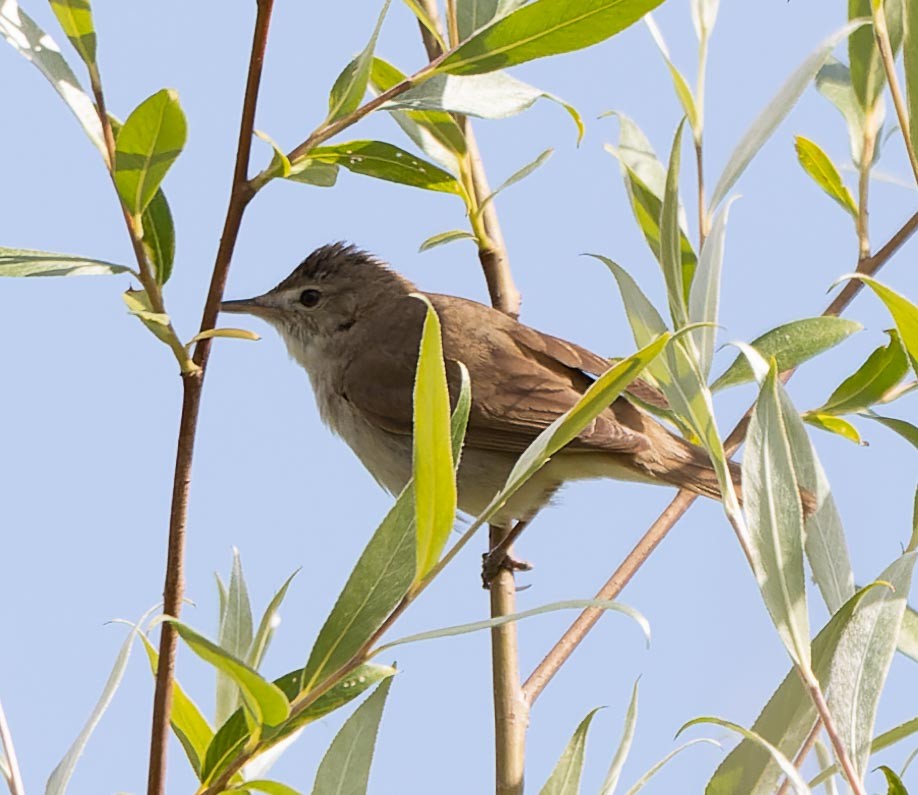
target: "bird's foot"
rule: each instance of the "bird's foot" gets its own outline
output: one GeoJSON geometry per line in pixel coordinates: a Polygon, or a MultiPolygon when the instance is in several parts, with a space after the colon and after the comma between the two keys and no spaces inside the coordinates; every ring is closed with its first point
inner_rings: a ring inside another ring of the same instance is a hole
{"type": "Polygon", "coordinates": [[[510,556],[502,548],[496,548],[482,555],[482,584],[484,589],[489,589],[492,581],[502,569],[513,572],[520,571],[529,571],[533,569],[533,565],[529,562],[517,560],[510,556]]]}

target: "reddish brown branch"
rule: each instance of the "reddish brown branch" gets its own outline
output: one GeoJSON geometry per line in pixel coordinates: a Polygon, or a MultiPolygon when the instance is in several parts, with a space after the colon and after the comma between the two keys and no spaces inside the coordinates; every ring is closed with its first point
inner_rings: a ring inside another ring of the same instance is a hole
{"type": "MultiPolygon", "coordinates": [[[[247,181],[248,168],[256,105],[272,9],[274,0],[258,0],[232,187],[226,218],[201,323],[201,331],[211,329],[215,324],[244,210],[254,193],[247,181]]],[[[176,617],[180,614],[184,591],[183,563],[190,479],[204,374],[210,348],[210,339],[203,339],[197,345],[193,359],[201,369],[183,374],[183,402],[178,439],[170,518],[164,594],[164,613],[176,617]]],[[[177,638],[173,625],[166,623],[162,625],[154,699],[147,794],[164,795],[177,638]]]]}

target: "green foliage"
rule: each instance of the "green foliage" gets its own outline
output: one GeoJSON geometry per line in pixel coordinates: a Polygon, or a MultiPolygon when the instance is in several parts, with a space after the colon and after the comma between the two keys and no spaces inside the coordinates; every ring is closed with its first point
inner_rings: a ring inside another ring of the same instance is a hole
{"type": "Polygon", "coordinates": [[[599,708],[593,710],[581,721],[559,759],[549,778],[540,791],[540,795],[578,795],[580,788],[580,782],[584,761],[586,741],[590,725],[599,708]]]}

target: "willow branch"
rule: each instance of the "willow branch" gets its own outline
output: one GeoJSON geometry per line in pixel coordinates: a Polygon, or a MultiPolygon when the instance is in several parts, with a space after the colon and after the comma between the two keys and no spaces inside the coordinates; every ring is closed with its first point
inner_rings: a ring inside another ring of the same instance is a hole
{"type": "MultiPolygon", "coordinates": [[[[616,598],[653,551],[698,497],[688,491],[680,491],[652,525],[596,595],[595,599],[612,600],[616,598]]],[[[578,616],[530,675],[523,686],[523,696],[531,707],[546,686],[601,617],[603,611],[588,607],[578,616]]],[[[859,260],[858,272],[868,275],[875,274],[918,229],[918,213],[914,213],[885,245],[872,256],[859,260]]],[[[822,314],[826,316],[836,316],[845,310],[863,287],[863,281],[850,280],[822,314]]],[[[751,407],[723,443],[727,454],[732,455],[743,441],[751,414],[751,407]]]]}
{"type": "MultiPolygon", "coordinates": [[[[251,144],[258,93],[273,4],[273,0],[258,0],[231,192],[223,232],[217,253],[210,286],[203,312],[201,331],[214,328],[244,210],[255,193],[247,181],[251,144]]],[[[164,593],[164,613],[174,617],[179,617],[184,593],[184,547],[192,463],[203,383],[211,339],[202,339],[196,346],[193,358],[198,367],[183,374],[183,400],[177,447],[170,518],[164,593]]],[[[177,639],[174,626],[167,622],[162,626],[155,686],[147,791],[148,795],[164,795],[177,639]]]]}

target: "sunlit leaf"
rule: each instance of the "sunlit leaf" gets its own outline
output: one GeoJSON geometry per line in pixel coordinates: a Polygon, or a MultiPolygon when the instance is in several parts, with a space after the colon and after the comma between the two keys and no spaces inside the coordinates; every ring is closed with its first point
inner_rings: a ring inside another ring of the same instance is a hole
{"type": "MultiPolygon", "coordinates": [[[[779,373],[793,368],[841,342],[853,333],[862,329],[860,324],[846,319],[831,317],[818,317],[794,321],[777,327],[752,341],[751,346],[767,359],[776,358],[779,373]]],[[[710,385],[713,391],[753,380],[753,374],[747,359],[739,354],[730,367],[710,385]]]]}
{"type": "Polygon", "coordinates": [[[852,32],[863,25],[863,21],[850,23],[829,37],[815,49],[792,74],[755,120],[736,146],[716,184],[709,203],[709,211],[713,211],[726,196],[746,168],[780,123],[785,118],[838,43],[852,32]]]}
{"type": "Polygon", "coordinates": [[[672,61],[669,51],[661,32],[650,14],[647,14],[644,19],[653,39],[667,66],[672,80],[675,92],[694,135],[696,141],[700,139],[701,131],[699,123],[699,117],[692,91],[686,79],[672,61]]]}
{"type": "MultiPolygon", "coordinates": [[[[853,86],[861,106],[866,110],[872,109],[877,101],[884,87],[886,78],[873,27],[869,26],[860,28],[852,33],[848,41],[848,52],[853,86]]],[[[898,50],[902,41],[902,16],[903,4],[902,0],[882,0],[894,55],[898,50]]],[[[871,0],[848,0],[848,17],[852,20],[872,17],[871,0]]]]}
{"type": "Polygon", "coordinates": [[[599,795],[614,795],[624,765],[630,751],[634,736],[637,721],[638,701],[638,681],[635,681],[625,718],[622,736],[601,789],[599,795]]]}
{"type": "Polygon", "coordinates": [[[345,67],[336,80],[331,90],[329,98],[329,110],[326,123],[335,121],[351,113],[358,108],[366,93],[376,42],[391,0],[385,0],[384,4],[369,41],[365,48],[345,67]]]}
{"type": "Polygon", "coordinates": [[[355,711],[338,732],[319,766],[312,791],[313,795],[337,795],[345,793],[362,793],[366,791],[379,725],[392,680],[391,676],[381,683],[370,697],[355,711]]]}
{"type": "Polygon", "coordinates": [[[880,298],[893,318],[902,343],[909,356],[913,368],[918,375],[918,307],[904,296],[898,293],[882,283],[868,276],[857,274],[849,274],[846,278],[859,279],[870,287],[880,298]]]}
{"type": "Polygon", "coordinates": [[[419,247],[419,252],[423,252],[442,245],[455,241],[465,239],[476,240],[475,235],[470,232],[463,230],[450,230],[432,236],[424,240],[419,247]]]}
{"type": "Polygon", "coordinates": [[[88,275],[104,275],[134,272],[131,268],[103,261],[73,255],[31,250],[16,249],[0,247],[0,277],[59,276],[88,275]]]}
{"type": "Polygon", "coordinates": [[[679,183],[680,151],[683,123],[680,122],[674,138],[670,156],[660,218],[660,258],[667,289],[667,295],[674,328],[682,328],[687,322],[687,297],[694,275],[694,266],[688,269],[683,267],[680,249],[680,229],[678,220],[679,200],[678,187],[679,183]]]}
{"type": "Polygon", "coordinates": [[[799,162],[808,175],[812,178],[821,189],[834,200],[854,218],[858,216],[858,209],[850,190],[845,186],[835,165],[822,149],[811,140],[798,135],[795,139],[795,148],[799,162]]]}
{"type": "Polygon", "coordinates": [[[143,244],[148,259],[153,266],[155,276],[158,284],[162,285],[166,283],[171,275],[175,257],[175,228],[170,208],[162,189],[156,191],[142,215],[143,244]]]}
{"type": "Polygon", "coordinates": [[[692,19],[694,28],[699,39],[708,38],[712,32],[717,16],[719,4],[719,0],[691,0],[690,5],[692,19]]]}
{"type": "Polygon", "coordinates": [[[339,167],[333,163],[319,162],[308,157],[291,165],[290,173],[286,178],[290,180],[319,187],[331,187],[336,184],[339,167]]]}
{"type": "Polygon", "coordinates": [[[130,313],[139,319],[147,329],[151,331],[158,339],[171,347],[176,344],[177,340],[170,324],[170,319],[168,315],[153,310],[149,297],[145,291],[129,289],[121,295],[130,313]]]}
{"type": "Polygon", "coordinates": [[[578,726],[548,779],[540,791],[540,795],[579,795],[580,789],[580,781],[584,761],[586,740],[591,722],[599,708],[591,711],[578,726]]]}
{"type": "Polygon", "coordinates": [[[86,133],[107,164],[109,159],[98,114],[92,101],[84,91],[75,75],[61,54],[59,46],[30,16],[20,9],[16,0],[1,0],[0,5],[0,33],[16,51],[36,66],[51,84],[77,118],[86,133]]]}
{"type": "Polygon", "coordinates": [[[878,414],[871,410],[860,412],[860,416],[876,421],[898,434],[918,449],[918,426],[902,419],[884,416],[878,414]]]}
{"type": "MultiPolygon", "coordinates": [[[[249,596],[242,569],[241,559],[237,549],[233,547],[233,559],[225,603],[221,613],[218,625],[218,644],[226,653],[244,661],[251,647],[253,636],[253,620],[249,596]]],[[[240,705],[240,693],[234,679],[225,672],[218,668],[216,674],[215,723],[221,726],[240,705]]]]}
{"type": "MultiPolygon", "coordinates": [[[[312,150],[309,156],[311,160],[343,167],[353,172],[414,187],[435,191],[453,193],[462,196],[465,192],[454,176],[434,165],[414,155],[391,144],[379,141],[359,140],[334,145],[318,147],[312,150]]],[[[290,177],[296,178],[296,164],[290,177]]]]}
{"type": "Polygon", "coordinates": [[[114,169],[114,177],[117,189],[128,211],[136,215],[143,213],[157,191],[164,177],[183,149],[187,134],[187,124],[176,92],[168,89],[162,89],[143,101],[127,118],[117,136],[114,169]]]}
{"type": "Polygon", "coordinates": [[[812,412],[808,412],[802,417],[806,422],[814,427],[840,436],[859,445],[864,444],[856,427],[846,420],[842,418],[828,413],[812,412]]]}
{"type": "Polygon", "coordinates": [[[437,562],[455,521],[457,494],[453,461],[450,424],[450,404],[442,346],[440,322],[432,306],[426,298],[417,296],[428,305],[422,334],[413,395],[413,468],[417,546],[416,581],[421,580],[437,562]]]}
{"type": "Polygon", "coordinates": [[[269,171],[272,175],[284,178],[290,177],[292,168],[291,164],[285,153],[273,138],[261,131],[255,130],[254,135],[269,145],[272,150],[272,159],[269,167],[269,171]]]}
{"type": "Polygon", "coordinates": [[[887,795],[908,795],[908,791],[899,777],[892,769],[882,764],[878,769],[884,774],[887,784],[887,795]]]}
{"type": "Polygon", "coordinates": [[[913,151],[918,153],[918,0],[904,0],[904,41],[902,49],[907,98],[907,109],[909,121],[909,129],[908,133],[913,151]]]}
{"type": "Polygon", "coordinates": [[[82,59],[91,69],[95,69],[96,53],[96,35],[92,15],[92,10],[89,0],[50,0],[50,5],[62,28],[82,59]]]}
{"type": "Polygon", "coordinates": [[[647,12],[661,4],[662,0],[541,0],[524,6],[489,25],[475,34],[438,65],[438,71],[453,74],[478,74],[504,68],[537,58],[582,49],[609,38],[637,21],[647,12]]]}
{"type": "Polygon", "coordinates": [[[190,339],[187,345],[190,345],[203,339],[220,338],[225,338],[242,339],[250,341],[257,341],[261,339],[259,335],[251,331],[245,329],[231,328],[214,328],[199,333],[190,339]]]}

